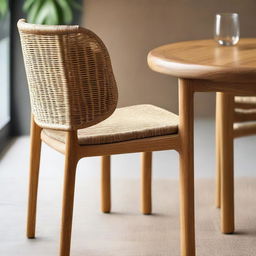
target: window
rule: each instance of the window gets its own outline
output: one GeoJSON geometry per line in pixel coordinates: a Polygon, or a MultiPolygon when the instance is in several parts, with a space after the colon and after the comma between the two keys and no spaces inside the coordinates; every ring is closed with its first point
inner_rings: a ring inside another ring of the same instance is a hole
{"type": "Polygon", "coordinates": [[[2,148],[4,143],[7,139],[10,120],[10,15],[9,11],[0,17],[0,149],[2,148]]]}

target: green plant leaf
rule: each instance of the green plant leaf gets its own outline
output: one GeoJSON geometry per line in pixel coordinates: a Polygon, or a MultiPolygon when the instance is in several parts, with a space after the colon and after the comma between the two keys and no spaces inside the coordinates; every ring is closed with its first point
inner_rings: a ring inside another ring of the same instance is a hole
{"type": "Polygon", "coordinates": [[[27,18],[28,22],[32,23],[41,24],[50,24],[54,25],[59,24],[69,24],[72,22],[73,18],[73,9],[77,9],[81,6],[77,4],[76,0],[25,0],[25,2],[23,6],[23,10],[27,13],[27,18]]]}
{"type": "Polygon", "coordinates": [[[0,17],[5,15],[7,13],[8,7],[8,0],[0,0],[0,17]]]}
{"type": "Polygon", "coordinates": [[[50,25],[56,25],[60,23],[60,19],[58,7],[56,1],[50,0],[45,0],[44,3],[41,8],[38,16],[36,20],[36,23],[38,23],[50,25]],[[45,18],[43,20],[40,16],[41,13],[43,13],[41,16],[45,18]],[[43,22],[40,21],[44,20],[43,21],[43,22]]]}
{"type": "Polygon", "coordinates": [[[49,9],[47,5],[43,5],[40,9],[40,11],[39,11],[35,21],[36,24],[46,24],[46,21],[49,15],[49,9]]]}
{"type": "Polygon", "coordinates": [[[73,14],[71,6],[69,2],[70,1],[64,0],[59,0],[57,1],[61,9],[60,12],[61,18],[62,16],[63,23],[68,24],[70,24],[72,22],[73,18],[73,14]]]}
{"type": "Polygon", "coordinates": [[[29,11],[29,10],[35,1],[36,0],[26,0],[24,3],[23,7],[23,11],[25,12],[29,11]]]}
{"type": "Polygon", "coordinates": [[[36,22],[36,18],[40,9],[41,9],[42,3],[43,5],[44,0],[34,0],[34,2],[29,11],[28,14],[27,18],[28,22],[32,23],[36,23],[35,20],[36,22]]]}
{"type": "Polygon", "coordinates": [[[79,3],[75,1],[77,0],[69,0],[70,3],[73,9],[80,10],[82,9],[82,5],[79,3]]]}

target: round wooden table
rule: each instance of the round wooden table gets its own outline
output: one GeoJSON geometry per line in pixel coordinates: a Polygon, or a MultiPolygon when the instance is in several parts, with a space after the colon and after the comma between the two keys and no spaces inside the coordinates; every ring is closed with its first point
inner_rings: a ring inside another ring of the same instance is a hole
{"type": "MultiPolygon", "coordinates": [[[[194,180],[193,146],[194,140],[193,128],[194,118],[194,108],[193,97],[195,92],[217,92],[218,106],[220,110],[219,123],[219,134],[221,139],[220,150],[222,156],[221,163],[222,170],[220,175],[221,185],[221,229],[223,233],[234,233],[234,185],[233,162],[233,111],[234,95],[256,95],[256,39],[252,38],[241,39],[236,46],[220,46],[212,40],[204,40],[180,42],[162,46],[151,51],[148,55],[148,64],[152,70],[179,78],[179,110],[180,122],[179,131],[183,136],[182,146],[184,151],[183,156],[186,160],[186,163],[180,177],[181,186],[186,187],[188,192],[193,188],[194,180]]],[[[181,236],[182,250],[181,255],[195,255],[194,242],[194,215],[192,212],[190,216],[185,216],[181,220],[181,228],[187,232],[181,236]]],[[[194,211],[194,193],[188,193],[181,196],[181,207],[186,207],[194,211]]]]}

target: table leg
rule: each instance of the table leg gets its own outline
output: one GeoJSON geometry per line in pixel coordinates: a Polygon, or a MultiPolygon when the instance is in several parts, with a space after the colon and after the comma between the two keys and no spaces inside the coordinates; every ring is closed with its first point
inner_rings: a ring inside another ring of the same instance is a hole
{"type": "Polygon", "coordinates": [[[179,116],[180,120],[179,125],[179,132],[181,140],[180,161],[180,208],[181,242],[181,256],[195,256],[195,241],[194,210],[194,142],[193,144],[194,138],[193,128],[194,126],[194,96],[192,83],[186,79],[179,79],[179,116]]]}
{"type": "Polygon", "coordinates": [[[216,158],[215,163],[216,161],[216,173],[215,184],[216,182],[215,191],[215,204],[217,208],[220,208],[221,206],[221,191],[220,193],[221,187],[221,172],[220,167],[221,169],[220,156],[221,158],[220,149],[220,138],[219,134],[220,118],[221,109],[220,108],[220,93],[217,92],[216,95],[216,109],[215,128],[215,144],[216,158]]]}
{"type": "Polygon", "coordinates": [[[221,180],[221,231],[224,233],[234,233],[234,189],[233,152],[233,130],[234,96],[226,93],[220,93],[219,99],[220,101],[220,114],[219,118],[220,123],[219,127],[220,145],[221,162],[220,160],[221,180]]]}

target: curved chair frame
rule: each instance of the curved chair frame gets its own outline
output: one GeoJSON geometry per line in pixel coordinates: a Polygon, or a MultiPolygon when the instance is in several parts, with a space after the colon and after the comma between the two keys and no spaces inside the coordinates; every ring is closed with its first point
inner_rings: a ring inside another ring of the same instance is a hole
{"type": "MultiPolygon", "coordinates": [[[[241,98],[240,96],[229,96],[229,102],[225,109],[226,109],[227,113],[221,113],[220,107],[222,103],[222,96],[219,92],[216,95],[216,187],[215,204],[217,208],[221,208],[221,198],[222,192],[227,194],[225,187],[223,192],[221,191],[221,179],[222,173],[226,165],[233,165],[233,154],[234,149],[233,140],[240,137],[255,135],[256,133],[256,102],[244,102],[240,100],[238,101],[236,97],[241,98]],[[226,132],[226,136],[221,137],[219,130],[221,125],[227,126],[226,132]],[[231,109],[233,112],[229,113],[231,109]],[[229,154],[225,154],[226,151],[229,154]]],[[[229,186],[232,187],[232,191],[234,191],[234,175],[232,172],[231,177],[232,177],[229,181],[229,186]]],[[[233,198],[233,195],[228,198],[233,198]]],[[[248,97],[254,97],[252,96],[247,96],[248,97]]]]}

